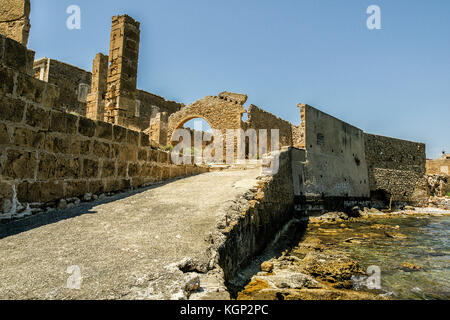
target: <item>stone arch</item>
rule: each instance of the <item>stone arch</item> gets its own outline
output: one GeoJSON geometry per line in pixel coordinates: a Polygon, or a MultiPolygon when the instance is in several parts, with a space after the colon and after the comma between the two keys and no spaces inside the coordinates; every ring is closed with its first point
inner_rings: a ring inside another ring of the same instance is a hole
{"type": "Polygon", "coordinates": [[[242,126],[242,114],[247,112],[243,106],[247,99],[246,95],[232,93],[224,92],[216,96],[208,96],[190,105],[183,108],[169,117],[168,124],[168,129],[167,136],[169,144],[175,130],[180,128],[188,121],[196,118],[200,118],[207,122],[212,130],[220,130],[225,138],[226,130],[229,129],[240,129],[242,126]]]}
{"type": "Polygon", "coordinates": [[[204,119],[204,117],[200,115],[190,115],[185,118],[181,120],[179,124],[175,126],[175,129],[179,129],[183,127],[185,124],[191,120],[196,119],[201,119],[207,122],[208,124],[211,128],[212,129],[211,123],[206,119],[204,119]]]}

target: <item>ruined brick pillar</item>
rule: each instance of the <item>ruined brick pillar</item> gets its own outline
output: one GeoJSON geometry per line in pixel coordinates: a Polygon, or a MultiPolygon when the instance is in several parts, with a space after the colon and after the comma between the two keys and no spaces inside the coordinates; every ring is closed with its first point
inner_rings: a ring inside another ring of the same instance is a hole
{"type": "Polygon", "coordinates": [[[110,65],[108,70],[105,115],[105,121],[127,127],[133,122],[136,105],[136,94],[140,33],[140,23],[126,15],[121,16],[114,16],[112,19],[112,24],[110,45],[109,60],[110,65]]]}
{"type": "Polygon", "coordinates": [[[0,33],[11,39],[15,40],[25,46],[27,46],[30,28],[31,27],[29,18],[30,12],[30,0],[0,0],[0,33]]]}
{"type": "Polygon", "coordinates": [[[156,114],[156,116],[151,119],[150,124],[150,129],[149,136],[150,134],[150,139],[156,142],[161,146],[166,146],[168,143],[168,120],[169,116],[167,112],[160,112],[156,114]]]}
{"type": "Polygon", "coordinates": [[[98,53],[95,58],[93,62],[92,74],[91,89],[91,93],[87,97],[87,117],[94,120],[104,120],[105,116],[105,101],[107,89],[108,65],[108,56],[98,53]]]}

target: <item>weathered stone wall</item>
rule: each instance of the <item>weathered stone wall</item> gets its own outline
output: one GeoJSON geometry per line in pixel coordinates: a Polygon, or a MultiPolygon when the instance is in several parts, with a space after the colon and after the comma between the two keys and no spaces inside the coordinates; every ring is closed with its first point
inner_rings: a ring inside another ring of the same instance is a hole
{"type": "MultiPolygon", "coordinates": [[[[38,80],[15,69],[15,63],[9,64],[9,60],[1,59],[0,71],[0,212],[4,218],[16,214],[19,203],[24,207],[31,203],[33,207],[54,205],[59,198],[80,197],[87,193],[96,194],[115,191],[177,177],[203,172],[208,169],[188,165],[178,166],[171,164],[169,154],[163,151],[151,149],[149,135],[110,124],[67,113],[58,105],[59,97],[59,90],[57,86],[38,80]]],[[[26,56],[27,49],[22,46],[22,53],[17,57],[26,56]]],[[[6,57],[11,53],[6,50],[6,57]]],[[[17,47],[12,51],[18,53],[17,47]]],[[[5,41],[1,38],[4,47],[5,41]]]]}
{"type": "Polygon", "coordinates": [[[426,160],[425,149],[425,144],[413,142],[369,134],[365,134],[365,149],[366,159],[368,166],[370,191],[373,197],[377,197],[382,196],[383,192],[388,201],[392,197],[393,201],[415,202],[419,202],[428,196],[428,189],[425,177],[425,164],[426,160]]]}
{"type": "Polygon", "coordinates": [[[87,97],[86,116],[91,119],[95,120],[99,120],[103,121],[105,112],[105,101],[107,89],[108,58],[108,56],[98,53],[95,58],[93,62],[92,72],[91,93],[87,97]]]}
{"type": "Polygon", "coordinates": [[[426,163],[426,173],[430,175],[445,175],[449,176],[450,174],[450,159],[442,158],[443,159],[427,160],[426,163]]]}
{"type": "Polygon", "coordinates": [[[275,129],[279,129],[279,141],[280,147],[285,146],[292,146],[293,142],[292,135],[292,124],[268,112],[261,109],[254,105],[250,105],[248,109],[248,119],[245,124],[244,129],[248,129],[251,128],[256,130],[261,129],[267,129],[267,140],[269,149],[270,151],[271,131],[269,130],[275,129]]]}
{"type": "Polygon", "coordinates": [[[273,176],[267,175],[261,175],[259,186],[255,188],[238,203],[234,204],[229,210],[226,221],[221,224],[223,230],[222,232],[226,238],[225,242],[219,247],[219,264],[224,271],[225,281],[229,282],[235,277],[239,270],[249,264],[254,257],[261,253],[272,240],[284,225],[294,217],[294,190],[292,177],[291,154],[291,149],[276,152],[279,154],[279,168],[278,173],[273,176]]]}
{"type": "Polygon", "coordinates": [[[301,149],[305,149],[306,148],[305,141],[304,129],[302,125],[296,126],[292,125],[291,127],[292,135],[292,145],[297,148],[301,149]]]}
{"type": "Polygon", "coordinates": [[[87,95],[89,94],[92,80],[92,74],[89,72],[69,64],[52,59],[43,58],[34,62],[34,74],[36,78],[58,86],[60,89],[60,96],[57,102],[58,105],[63,107],[68,112],[74,112],[80,115],[86,116],[86,109],[87,95]]]}
{"type": "Polygon", "coordinates": [[[1,0],[0,7],[0,34],[4,35],[9,38],[13,39],[25,46],[27,46],[29,36],[29,32],[31,27],[29,18],[30,12],[30,0],[1,0]]]}
{"type": "Polygon", "coordinates": [[[450,193],[450,176],[446,175],[432,174],[427,174],[426,176],[430,193],[430,196],[437,197],[443,197],[450,193]]]}
{"type": "Polygon", "coordinates": [[[34,51],[26,49],[23,45],[16,41],[0,34],[0,64],[2,65],[9,66],[23,73],[31,75],[33,74],[33,63],[35,55],[34,51]]]}
{"type": "MultiPolygon", "coordinates": [[[[150,120],[156,116],[160,112],[166,112],[169,117],[172,114],[181,110],[184,106],[184,104],[172,101],[165,100],[164,98],[142,90],[137,90],[137,99],[139,102],[139,109],[136,114],[135,120],[135,124],[140,130],[144,130],[148,129],[150,124],[150,120]]],[[[166,121],[165,126],[168,125],[166,121]]]]}
{"type": "Polygon", "coordinates": [[[369,197],[369,185],[367,169],[367,165],[365,157],[365,143],[363,131],[340,120],[307,105],[300,105],[301,109],[301,115],[305,130],[305,140],[307,155],[307,160],[305,182],[305,192],[307,197],[324,198],[332,198],[336,197],[345,198],[357,198],[361,199],[369,197]]]}
{"type": "Polygon", "coordinates": [[[168,116],[167,112],[160,112],[150,120],[150,125],[149,130],[151,139],[158,144],[163,147],[167,145],[167,140],[168,120],[168,116]]]}

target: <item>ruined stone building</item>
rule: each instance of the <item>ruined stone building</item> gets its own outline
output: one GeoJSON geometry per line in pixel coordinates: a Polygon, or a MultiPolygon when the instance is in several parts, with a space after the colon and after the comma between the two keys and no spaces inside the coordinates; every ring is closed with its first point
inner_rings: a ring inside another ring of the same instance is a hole
{"type": "Polygon", "coordinates": [[[444,151],[441,157],[433,160],[429,159],[427,160],[426,165],[427,174],[438,174],[450,176],[450,154],[446,154],[445,151],[444,151]]]}
{"type": "Polygon", "coordinates": [[[151,93],[137,89],[137,78],[139,47],[140,24],[129,17],[125,15],[112,17],[111,39],[109,57],[99,52],[93,60],[92,72],[84,70],[66,63],[48,58],[43,58],[35,61],[33,67],[35,78],[55,85],[60,88],[60,95],[58,103],[65,111],[75,113],[96,120],[102,120],[138,130],[148,130],[150,126],[150,120],[156,117],[161,112],[169,115],[181,109],[185,105],[171,101],[167,101],[163,98],[151,93]]]}
{"type": "MultiPolygon", "coordinates": [[[[170,144],[173,132],[195,118],[202,118],[214,129],[224,132],[228,129],[269,129],[267,153],[272,151],[270,129],[279,129],[279,146],[292,150],[289,158],[296,202],[300,206],[317,207],[321,210],[338,208],[359,202],[370,201],[417,203],[429,196],[425,176],[425,144],[368,134],[355,127],[305,104],[298,105],[302,120],[301,125],[295,125],[255,106],[243,107],[249,98],[243,94],[223,92],[215,96],[208,96],[187,106],[136,88],[137,81],[140,33],[140,23],[126,15],[113,17],[108,57],[100,52],[94,57],[92,73],[46,57],[34,62],[34,52],[26,47],[29,28],[29,0],[8,0],[8,8],[0,10],[0,122],[0,212],[6,217],[15,216],[20,206],[36,208],[45,205],[53,205],[60,199],[122,190],[172,178],[181,177],[208,171],[207,166],[183,165],[173,164],[168,153],[160,148],[170,144]],[[243,114],[248,114],[248,119],[243,122],[243,114]]],[[[229,138],[224,134],[225,145],[229,138]]]]}

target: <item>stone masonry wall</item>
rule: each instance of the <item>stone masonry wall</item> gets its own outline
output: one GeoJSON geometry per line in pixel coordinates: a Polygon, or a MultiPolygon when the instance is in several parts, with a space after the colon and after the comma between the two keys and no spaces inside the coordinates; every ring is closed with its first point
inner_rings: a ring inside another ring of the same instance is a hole
{"type": "MultiPolygon", "coordinates": [[[[139,114],[135,121],[135,125],[141,130],[145,130],[149,128],[150,124],[150,120],[156,116],[160,112],[166,112],[169,116],[174,113],[180,111],[184,106],[184,104],[172,101],[168,101],[161,97],[151,93],[141,90],[137,90],[137,99],[140,103],[139,114]]],[[[167,126],[167,122],[165,125],[167,126]]]]}
{"type": "Polygon", "coordinates": [[[35,75],[38,79],[41,72],[38,72],[42,65],[42,60],[46,60],[45,67],[46,68],[44,78],[48,83],[56,85],[60,88],[60,96],[57,102],[59,106],[61,106],[68,112],[74,112],[80,115],[86,116],[86,98],[90,90],[92,75],[90,72],[84,70],[66,63],[51,59],[44,58],[34,62],[35,75]]]}
{"type": "MultiPolygon", "coordinates": [[[[71,197],[80,197],[87,193],[98,194],[139,186],[172,178],[205,172],[208,168],[202,168],[191,165],[179,166],[171,164],[169,154],[163,151],[151,149],[149,135],[111,124],[67,113],[58,105],[59,91],[57,86],[39,80],[20,72],[1,59],[0,74],[0,212],[2,218],[16,217],[18,209],[30,206],[38,209],[44,206],[54,206],[59,199],[71,197]]],[[[4,52],[5,39],[0,37],[3,47],[0,52],[4,52]]],[[[26,54],[27,49],[22,46],[22,54],[26,54]]],[[[6,57],[10,54],[6,49],[6,57]]]]}
{"type": "Polygon", "coordinates": [[[270,143],[270,129],[279,129],[279,140],[280,146],[292,146],[292,124],[268,112],[261,109],[254,105],[250,105],[248,109],[248,120],[246,123],[246,128],[261,129],[267,129],[268,146],[270,143]]]}
{"type": "Polygon", "coordinates": [[[407,141],[369,134],[365,134],[365,155],[368,166],[369,176],[369,185],[372,196],[377,192],[384,192],[387,198],[392,197],[394,201],[414,202],[419,202],[428,196],[428,189],[425,177],[425,164],[426,160],[425,149],[425,144],[407,141]]]}
{"type": "Polygon", "coordinates": [[[266,246],[271,242],[282,227],[294,217],[294,198],[291,159],[292,154],[291,149],[279,151],[279,171],[274,175],[261,175],[259,185],[241,199],[237,200],[228,210],[227,219],[220,224],[220,228],[226,239],[219,247],[219,264],[223,270],[226,282],[231,281],[241,269],[248,265],[252,259],[263,251],[266,246]]]}
{"type": "Polygon", "coordinates": [[[30,0],[1,0],[0,11],[0,33],[10,38],[15,40],[25,46],[27,46],[29,36],[29,32],[31,27],[29,18],[30,12],[30,0]]]}

